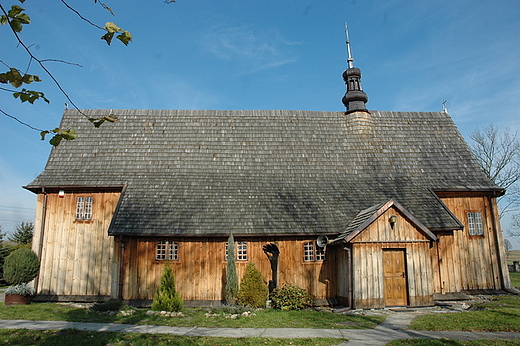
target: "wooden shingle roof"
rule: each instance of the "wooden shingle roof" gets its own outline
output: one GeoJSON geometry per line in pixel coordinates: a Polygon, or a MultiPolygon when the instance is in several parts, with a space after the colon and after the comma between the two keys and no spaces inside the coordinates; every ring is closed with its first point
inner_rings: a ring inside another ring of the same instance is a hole
{"type": "Polygon", "coordinates": [[[342,112],[286,111],[138,110],[85,110],[87,116],[96,117],[112,113],[119,117],[116,122],[95,128],[74,110],[66,110],[60,127],[77,129],[78,139],[61,144],[52,151],[45,169],[27,188],[36,192],[40,187],[84,186],[89,187],[126,186],[110,229],[109,234],[171,235],[286,234],[338,234],[362,209],[394,199],[431,230],[461,228],[459,224],[431,191],[440,190],[502,191],[483,174],[450,117],[445,112],[385,112],[373,111],[356,120],[354,115],[347,116],[342,112]]]}

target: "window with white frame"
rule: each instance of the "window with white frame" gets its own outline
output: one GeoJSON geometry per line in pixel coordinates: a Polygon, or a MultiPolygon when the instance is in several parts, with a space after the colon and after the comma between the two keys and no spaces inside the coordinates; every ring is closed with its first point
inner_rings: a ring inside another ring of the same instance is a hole
{"type": "Polygon", "coordinates": [[[163,240],[156,243],[156,260],[178,260],[178,243],[174,241],[163,240]]]}
{"type": "Polygon", "coordinates": [[[325,248],[324,248],[317,246],[315,242],[311,241],[312,242],[307,242],[303,244],[303,257],[304,261],[308,262],[315,261],[324,261],[325,259],[325,248]]]}
{"type": "MultiPolygon", "coordinates": [[[[248,259],[248,255],[247,242],[239,241],[237,242],[236,243],[236,252],[235,250],[236,256],[236,260],[243,261],[247,261],[248,259]]],[[[227,262],[229,243],[225,243],[225,259],[227,262]]]]}
{"type": "Polygon", "coordinates": [[[468,212],[467,215],[468,221],[469,235],[475,236],[484,234],[483,230],[482,215],[480,212],[468,212]]]}
{"type": "Polygon", "coordinates": [[[92,209],[93,197],[79,197],[77,198],[76,219],[79,220],[91,220],[92,218],[92,209]]]}
{"type": "Polygon", "coordinates": [[[312,242],[306,242],[308,243],[304,243],[303,252],[304,250],[304,261],[314,261],[314,243],[312,242]]]}

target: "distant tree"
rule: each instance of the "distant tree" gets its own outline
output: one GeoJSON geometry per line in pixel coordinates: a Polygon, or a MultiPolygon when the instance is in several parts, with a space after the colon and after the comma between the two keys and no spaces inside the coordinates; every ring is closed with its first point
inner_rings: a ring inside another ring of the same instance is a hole
{"type": "Polygon", "coordinates": [[[516,237],[520,237],[520,214],[516,214],[512,216],[512,218],[511,229],[508,231],[509,235],[516,237]]]}
{"type": "Polygon", "coordinates": [[[231,305],[235,305],[239,287],[238,276],[236,268],[236,263],[234,247],[234,237],[232,233],[228,239],[227,251],[226,256],[227,263],[226,270],[226,279],[225,294],[226,302],[231,305]]]}
{"type": "Polygon", "coordinates": [[[505,249],[506,251],[510,251],[512,250],[512,246],[511,242],[507,239],[504,239],[504,243],[505,249]]]}
{"type": "Polygon", "coordinates": [[[32,242],[34,226],[32,222],[27,222],[23,221],[19,224],[21,225],[16,226],[15,231],[12,235],[8,237],[9,240],[18,244],[24,245],[32,242]]]}
{"type": "Polygon", "coordinates": [[[473,141],[471,147],[472,151],[484,173],[497,185],[506,189],[506,194],[498,199],[500,203],[501,209],[500,216],[502,217],[504,213],[516,211],[520,203],[520,188],[519,184],[520,178],[520,139],[517,131],[512,132],[507,127],[502,133],[496,126],[490,125],[483,129],[478,128],[470,133],[470,137],[473,141]]]}
{"type": "Polygon", "coordinates": [[[4,247],[3,242],[4,238],[6,234],[3,232],[3,228],[1,224],[0,226],[0,284],[2,284],[2,285],[7,283],[3,278],[3,268],[5,259],[9,254],[9,249],[8,247],[4,247]]]}

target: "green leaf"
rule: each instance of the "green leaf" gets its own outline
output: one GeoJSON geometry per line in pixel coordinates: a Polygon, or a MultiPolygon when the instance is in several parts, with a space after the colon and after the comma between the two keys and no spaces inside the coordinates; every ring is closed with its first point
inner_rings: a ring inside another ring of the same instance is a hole
{"type": "Polygon", "coordinates": [[[8,16],[12,18],[16,17],[19,14],[25,9],[17,5],[12,5],[10,10],[8,12],[8,16]]]}
{"type": "Polygon", "coordinates": [[[8,23],[7,16],[3,15],[1,16],[0,17],[0,25],[4,25],[8,23]]]}
{"type": "Polygon", "coordinates": [[[21,32],[23,28],[22,23],[17,19],[15,18],[11,20],[10,25],[13,31],[17,32],[21,32]]]}
{"type": "Polygon", "coordinates": [[[116,38],[120,40],[123,44],[128,45],[131,40],[132,42],[132,35],[127,31],[123,31],[123,32],[116,37],[116,38]]]}
{"type": "Polygon", "coordinates": [[[17,16],[17,19],[19,19],[21,23],[26,24],[27,24],[31,23],[30,18],[27,14],[21,14],[17,16]]]}
{"type": "Polygon", "coordinates": [[[27,101],[32,104],[37,100],[41,98],[42,99],[46,102],[49,103],[51,102],[45,97],[43,92],[34,91],[32,90],[28,90],[24,88],[22,91],[13,93],[14,98],[20,98],[20,99],[22,103],[27,101]]]}
{"type": "Polygon", "coordinates": [[[45,140],[45,136],[51,132],[47,130],[43,131],[40,132],[41,138],[41,140],[45,140]]]}
{"type": "Polygon", "coordinates": [[[58,134],[56,134],[50,139],[49,143],[54,146],[58,146],[61,142],[63,138],[62,135],[58,134]]]}
{"type": "Polygon", "coordinates": [[[107,32],[109,33],[107,33],[100,38],[106,41],[108,45],[110,45],[114,35],[114,33],[107,32]]]}

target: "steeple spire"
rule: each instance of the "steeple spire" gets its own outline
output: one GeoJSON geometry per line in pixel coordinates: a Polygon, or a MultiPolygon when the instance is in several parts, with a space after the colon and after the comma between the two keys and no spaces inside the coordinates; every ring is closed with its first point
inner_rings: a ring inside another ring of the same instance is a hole
{"type": "Polygon", "coordinates": [[[368,100],[366,93],[362,90],[361,83],[361,73],[360,69],[354,67],[354,60],[352,56],[350,41],[348,30],[348,24],[345,22],[345,27],[347,50],[348,57],[347,60],[348,68],[343,73],[343,78],[346,84],[346,93],[343,98],[342,101],[346,108],[348,113],[359,111],[368,112],[365,105],[368,100]]]}

